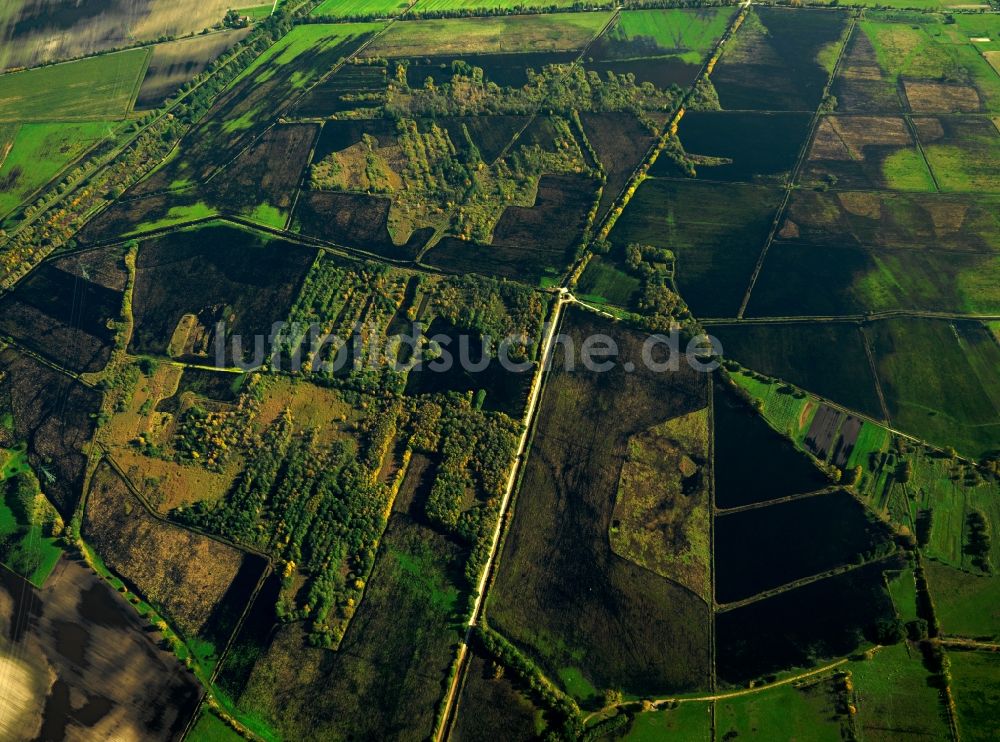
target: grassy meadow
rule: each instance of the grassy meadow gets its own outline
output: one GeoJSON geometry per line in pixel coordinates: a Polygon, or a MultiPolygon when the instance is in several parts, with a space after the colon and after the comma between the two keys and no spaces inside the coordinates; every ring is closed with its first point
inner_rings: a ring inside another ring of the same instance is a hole
{"type": "Polygon", "coordinates": [[[151,56],[151,48],[138,48],[29,70],[0,75],[0,121],[18,121],[103,120],[124,118],[130,112],[151,56]]]}

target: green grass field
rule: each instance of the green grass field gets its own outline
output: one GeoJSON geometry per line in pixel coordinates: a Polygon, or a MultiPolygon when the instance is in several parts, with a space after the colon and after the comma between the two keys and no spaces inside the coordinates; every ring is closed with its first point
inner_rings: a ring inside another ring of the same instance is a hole
{"type": "MultiPolygon", "coordinates": [[[[83,123],[50,123],[26,124],[16,127],[16,133],[11,141],[12,146],[0,165],[0,219],[20,205],[32,194],[47,183],[64,168],[82,155],[110,131],[110,125],[102,122],[83,123]]],[[[0,156],[4,150],[3,137],[0,133],[0,156]]]]}
{"type": "Polygon", "coordinates": [[[602,260],[600,256],[594,256],[589,262],[578,282],[575,293],[580,299],[596,303],[608,303],[622,307],[631,307],[634,299],[641,286],[641,280],[637,277],[627,273],[610,263],[602,260]]]}
{"type": "Polygon", "coordinates": [[[852,662],[846,668],[851,670],[857,709],[856,724],[860,726],[865,742],[894,742],[901,739],[949,739],[949,729],[946,719],[944,706],[940,703],[937,690],[928,684],[928,672],[924,667],[918,650],[908,648],[905,642],[878,650],[871,660],[852,662]]]}
{"type": "Polygon", "coordinates": [[[638,714],[622,739],[628,742],[660,742],[665,739],[672,739],[685,742],[708,742],[712,739],[711,726],[710,707],[708,703],[681,703],[676,708],[638,714]]]}
{"type": "Polygon", "coordinates": [[[973,638],[1000,638],[1000,577],[971,574],[934,561],[928,561],[924,567],[935,606],[935,612],[943,634],[973,638]]]}
{"type": "Polygon", "coordinates": [[[195,724],[185,738],[189,742],[237,742],[244,738],[207,708],[203,708],[195,724]]]}
{"type": "Polygon", "coordinates": [[[973,334],[971,342],[964,325],[956,326],[946,321],[914,319],[894,319],[875,323],[867,330],[872,340],[878,373],[894,426],[904,431],[942,447],[952,446],[964,455],[977,458],[1000,446],[1000,375],[995,374],[1000,357],[1000,348],[986,336],[981,343],[973,334]]]}
{"type": "Polygon", "coordinates": [[[997,172],[1000,167],[1000,133],[989,119],[977,117],[941,117],[914,119],[927,161],[942,191],[987,191],[995,189],[997,172]]]}
{"type": "Polygon", "coordinates": [[[63,553],[56,538],[44,535],[42,523],[19,517],[7,480],[12,476],[25,473],[34,478],[27,461],[26,448],[20,447],[13,450],[0,449],[0,522],[0,540],[7,542],[4,565],[19,574],[40,589],[63,553]]]}
{"type": "Polygon", "coordinates": [[[450,11],[478,11],[522,7],[526,9],[555,7],[560,8],[570,8],[579,0],[418,0],[414,8],[415,13],[450,11]]]}
{"type": "Polygon", "coordinates": [[[635,41],[651,39],[666,53],[679,52],[680,59],[693,64],[699,64],[708,50],[712,47],[725,31],[732,13],[732,8],[709,8],[700,10],[677,9],[629,10],[621,12],[619,21],[608,33],[609,40],[622,41],[635,41]]]}
{"type": "Polygon", "coordinates": [[[130,111],[136,94],[144,76],[152,50],[148,47],[128,50],[30,70],[0,75],[0,121],[19,121],[103,120],[124,118],[130,111]]]}
{"type": "Polygon", "coordinates": [[[761,411],[764,417],[773,428],[789,438],[801,449],[805,438],[819,405],[819,400],[809,396],[796,396],[788,392],[788,387],[781,382],[770,383],[756,379],[743,373],[735,373],[730,376],[737,384],[763,405],[761,411]]]}
{"type": "Polygon", "coordinates": [[[417,56],[455,54],[570,50],[581,48],[598,33],[611,16],[609,12],[588,12],[584,13],[560,13],[548,15],[505,16],[485,18],[439,19],[396,23],[365,52],[365,56],[417,56]]]}
{"type": "Polygon", "coordinates": [[[828,679],[807,683],[801,688],[788,684],[753,694],[717,701],[716,706],[716,733],[718,739],[795,740],[815,742],[836,742],[841,739],[847,722],[846,714],[837,713],[838,697],[843,695],[836,680],[828,679]]]}
{"type": "MultiPolygon", "coordinates": [[[[872,43],[879,64],[890,79],[924,80],[933,82],[944,81],[974,87],[986,110],[1000,110],[1000,78],[978,51],[971,38],[990,34],[988,26],[970,24],[960,32],[955,31],[952,24],[943,24],[936,16],[921,16],[918,23],[892,22],[866,19],[858,25],[872,43]]],[[[915,101],[910,97],[913,110],[935,110],[924,107],[938,105],[937,101],[915,101]]]]}
{"type": "Polygon", "coordinates": [[[170,209],[164,217],[138,224],[125,235],[126,236],[177,225],[218,214],[214,208],[203,202],[198,202],[194,204],[174,207],[170,209]]]}
{"type": "MultiPolygon", "coordinates": [[[[325,49],[332,48],[351,38],[381,30],[385,24],[377,22],[369,23],[311,24],[296,26],[250,65],[236,78],[230,88],[262,67],[272,65],[276,67],[293,62],[299,56],[308,53],[318,54],[325,49]]],[[[312,78],[304,75],[300,80],[293,80],[292,84],[296,87],[303,85],[312,78]]],[[[269,70],[259,78],[259,82],[264,82],[275,73],[269,70]]]]}
{"type": "Polygon", "coordinates": [[[989,652],[948,652],[951,663],[952,689],[955,699],[960,737],[964,742],[991,742],[1000,736],[1000,655],[989,652]]]}
{"type": "Polygon", "coordinates": [[[904,148],[891,153],[882,163],[882,170],[886,183],[886,187],[893,190],[926,192],[934,190],[934,182],[927,164],[923,156],[916,149],[904,148]]]}
{"type": "Polygon", "coordinates": [[[311,15],[327,17],[351,17],[366,16],[372,14],[388,17],[399,15],[411,5],[412,0],[326,0],[312,11],[311,15]]]}

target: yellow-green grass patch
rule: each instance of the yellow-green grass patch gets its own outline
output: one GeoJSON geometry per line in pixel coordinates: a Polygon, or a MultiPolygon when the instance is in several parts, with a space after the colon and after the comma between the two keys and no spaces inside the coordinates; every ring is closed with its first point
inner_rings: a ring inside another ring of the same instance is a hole
{"type": "Polygon", "coordinates": [[[139,48],[23,71],[0,75],[0,121],[20,121],[103,120],[124,118],[130,111],[145,73],[151,53],[150,48],[139,48]]]}
{"type": "Polygon", "coordinates": [[[325,0],[311,12],[311,15],[326,17],[365,17],[369,16],[388,17],[397,16],[404,12],[413,4],[413,0],[325,0]]]}
{"type": "Polygon", "coordinates": [[[611,16],[608,12],[587,12],[463,19],[440,19],[400,22],[395,24],[363,53],[367,56],[392,56],[397,57],[456,54],[571,50],[581,48],[598,33],[611,16]]]}
{"type": "Polygon", "coordinates": [[[991,652],[962,652],[954,651],[948,653],[951,663],[952,691],[954,695],[960,739],[966,742],[991,742],[1000,736],[1000,654],[991,652]]]}
{"type": "Polygon", "coordinates": [[[30,123],[16,127],[16,133],[4,143],[4,136],[0,132],[0,217],[10,213],[104,137],[110,133],[112,127],[105,123],[93,122],[89,123],[30,123]]]}
{"type": "Polygon", "coordinates": [[[839,742],[850,727],[843,679],[821,676],[737,697],[720,699],[715,708],[716,735],[719,739],[790,740],[809,740],[813,742],[839,742]]]}
{"type": "Polygon", "coordinates": [[[711,560],[709,499],[708,410],[704,409],[672,419],[633,437],[628,442],[626,458],[622,466],[609,534],[612,550],[620,556],[689,588],[707,601],[711,598],[710,564],[711,560]]]}
{"type": "Polygon", "coordinates": [[[977,639],[995,639],[1000,636],[1000,576],[975,574],[931,560],[925,560],[924,568],[935,610],[935,615],[942,633],[951,636],[958,636],[977,639]]]}

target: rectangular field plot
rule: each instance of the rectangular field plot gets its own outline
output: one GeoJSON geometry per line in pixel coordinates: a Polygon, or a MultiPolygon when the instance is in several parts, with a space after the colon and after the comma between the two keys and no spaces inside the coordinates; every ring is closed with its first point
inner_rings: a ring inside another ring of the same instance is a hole
{"type": "MultiPolygon", "coordinates": [[[[253,354],[254,337],[270,338],[273,322],[286,319],[295,296],[316,254],[311,250],[229,226],[212,226],[201,229],[177,232],[144,243],[139,249],[133,303],[135,326],[130,345],[131,352],[164,355],[185,314],[196,318],[187,334],[202,337],[197,356],[202,362],[216,363],[213,344],[208,340],[215,337],[217,321],[225,321],[227,337],[231,334],[242,337],[242,350],[253,354]]],[[[233,360],[231,346],[224,355],[227,362],[233,360]]]]}
{"type": "Polygon", "coordinates": [[[483,739],[484,735],[514,742],[526,742],[537,738],[543,711],[534,704],[530,689],[512,673],[506,671],[498,677],[495,662],[481,649],[474,652],[469,662],[457,707],[456,719],[450,737],[454,742],[469,742],[483,739]]]}
{"type": "Polygon", "coordinates": [[[19,121],[104,120],[124,118],[130,111],[146,70],[151,50],[147,48],[138,48],[25,71],[0,75],[0,121],[19,121]]]}
{"type": "Polygon", "coordinates": [[[478,11],[502,9],[503,10],[545,8],[569,8],[578,4],[578,0],[420,0],[418,5],[415,9],[418,14],[428,13],[460,11],[478,11]]]}
{"type": "Polygon", "coordinates": [[[602,77],[609,71],[618,74],[634,74],[638,82],[651,82],[664,89],[675,84],[685,88],[692,83],[710,51],[724,32],[733,13],[731,8],[625,10],[620,13],[617,21],[597,40],[588,48],[584,61],[586,69],[598,72],[602,77]]]}
{"type": "Polygon", "coordinates": [[[736,315],[758,258],[765,242],[781,197],[780,191],[762,186],[738,184],[719,184],[651,179],[643,182],[608,236],[615,246],[612,255],[624,263],[625,247],[631,243],[647,244],[672,250],[676,258],[676,282],[680,292],[694,314],[703,317],[724,317],[736,315]]]}
{"type": "Polygon", "coordinates": [[[413,0],[326,0],[311,11],[311,15],[335,18],[342,17],[392,17],[397,16],[404,12],[413,4],[413,0]]]}
{"type": "Polygon", "coordinates": [[[965,455],[977,458],[1000,447],[1000,347],[980,323],[922,319],[895,319],[875,322],[868,329],[875,355],[878,374],[894,426],[941,447],[952,446],[965,455]]]}
{"type": "Polygon", "coordinates": [[[854,192],[821,192],[800,190],[793,193],[775,238],[779,242],[804,246],[886,248],[923,252],[933,250],[978,253],[994,253],[1000,251],[1000,196],[992,194],[937,194],[854,192]]]}
{"type": "Polygon", "coordinates": [[[808,667],[827,659],[852,654],[863,642],[874,640],[877,621],[894,616],[892,602],[883,582],[883,570],[898,567],[898,560],[891,559],[868,564],[839,575],[827,578],[736,609],[716,614],[717,670],[720,682],[745,686],[745,682],[791,667],[808,667]]]}
{"type": "Polygon", "coordinates": [[[847,712],[847,693],[842,679],[825,675],[821,675],[793,684],[789,684],[741,697],[719,699],[715,709],[715,725],[722,738],[758,740],[809,740],[813,742],[839,742],[850,731],[850,718],[847,712]]]}
{"type": "Polygon", "coordinates": [[[247,665],[235,661],[231,670],[223,670],[223,684],[233,690],[238,710],[268,722],[285,739],[380,739],[391,738],[424,739],[431,737],[439,700],[443,694],[459,635],[454,618],[461,605],[463,550],[454,542],[401,513],[392,514],[361,602],[337,651],[307,645],[301,622],[281,624],[271,634],[272,623],[262,621],[264,646],[249,651],[257,657],[247,665]]]}
{"type": "Polygon", "coordinates": [[[0,134],[0,218],[7,215],[71,164],[111,132],[111,125],[103,122],[87,123],[29,124],[11,125],[9,141],[0,134]]]}
{"type": "Polygon", "coordinates": [[[192,128],[178,146],[177,154],[131,191],[130,195],[146,195],[168,189],[177,189],[205,179],[230,162],[258,137],[310,85],[331,71],[338,61],[350,55],[373,34],[383,27],[383,23],[344,23],[340,24],[309,24],[296,26],[251,63],[216,100],[209,112],[192,128]]]}
{"type": "MultiPolygon", "coordinates": [[[[750,113],[704,112],[693,111],[685,114],[679,123],[678,136],[688,158],[694,165],[698,177],[703,179],[736,182],[783,183],[793,167],[806,138],[811,117],[803,113],[750,113]]],[[[672,167],[666,158],[658,159],[650,171],[650,175],[669,175],[672,167]]]]}
{"type": "Polygon", "coordinates": [[[560,13],[549,15],[500,16],[491,18],[422,20],[396,23],[371,46],[364,51],[365,56],[423,57],[428,55],[570,50],[582,48],[601,30],[610,17],[609,11],[588,13],[560,13]]]}
{"type": "Polygon", "coordinates": [[[974,742],[987,742],[999,735],[998,712],[1000,708],[1000,683],[997,678],[1000,671],[1000,655],[992,652],[972,652],[950,651],[947,655],[951,663],[952,690],[955,698],[958,726],[962,739],[974,742]]]}
{"type": "Polygon", "coordinates": [[[0,724],[0,733],[8,740],[32,739],[37,734],[51,737],[52,728],[70,738],[115,739],[125,728],[134,739],[164,742],[181,738],[204,692],[196,679],[161,642],[162,638],[110,584],[94,574],[81,559],[62,559],[44,589],[37,590],[6,570],[0,570],[0,600],[10,608],[10,618],[5,618],[5,638],[0,654],[0,665],[11,686],[6,699],[9,711],[0,724]],[[79,711],[71,712],[70,697],[80,699],[79,711]],[[65,707],[52,702],[53,698],[66,700],[65,707]]]}
{"type": "Polygon", "coordinates": [[[782,323],[750,324],[737,325],[712,325],[709,329],[711,334],[720,340],[725,357],[733,359],[746,368],[783,380],[878,419],[882,414],[869,362],[864,347],[864,339],[857,325],[840,323],[782,323]]]}
{"type": "Polygon", "coordinates": [[[636,168],[642,161],[656,140],[655,134],[634,115],[626,113],[585,113],[580,115],[584,133],[604,169],[606,178],[595,220],[599,224],[605,217],[636,168]]]}
{"type": "Polygon", "coordinates": [[[869,517],[861,504],[844,490],[833,493],[809,497],[717,517],[715,523],[716,601],[725,603],[747,598],[785,584],[855,562],[863,555],[888,546],[886,528],[869,517]]]}
{"type": "Polygon", "coordinates": [[[709,742],[713,741],[712,728],[711,703],[680,703],[672,708],[659,709],[655,711],[645,712],[636,715],[622,739],[628,742],[654,742],[658,740],[671,739],[685,740],[689,742],[709,742]]]}
{"type": "Polygon", "coordinates": [[[872,47],[880,72],[879,78],[897,84],[902,103],[913,113],[942,113],[996,111],[1000,103],[1000,80],[969,37],[940,22],[939,16],[907,14],[895,21],[863,19],[858,25],[858,33],[866,36],[872,47]]]}
{"type": "Polygon", "coordinates": [[[910,191],[936,191],[935,183],[906,121],[901,117],[852,115],[848,116],[823,116],[819,123],[799,180],[803,186],[869,189],[888,189],[910,191]]]}
{"type": "Polygon", "coordinates": [[[1000,134],[996,122],[980,117],[935,117],[931,118],[915,118],[914,123],[930,168],[941,190],[952,191],[995,192],[1000,174],[1000,134]]]}
{"type": "Polygon", "coordinates": [[[59,4],[55,9],[48,0],[15,0],[5,3],[0,12],[0,37],[5,41],[0,48],[0,69],[32,66],[61,59],[71,59],[133,44],[139,41],[152,42],[163,37],[176,37],[199,32],[220,22],[229,8],[241,4],[228,0],[178,0],[168,3],[161,3],[154,0],[108,0],[98,3],[59,4]]]}
{"type": "Polygon", "coordinates": [[[792,443],[771,428],[765,420],[730,386],[721,381],[716,384],[714,399],[714,446],[716,507],[723,509],[740,507],[818,490],[828,486],[830,482],[805,454],[795,449],[792,443]],[[763,476],[760,462],[766,462],[767,471],[774,472],[773,476],[763,476]]]}
{"type": "Polygon", "coordinates": [[[1000,255],[925,249],[873,250],[865,248],[842,248],[776,242],[771,245],[748,304],[747,317],[791,317],[795,316],[834,317],[857,315],[870,311],[899,310],[932,310],[950,312],[996,313],[1000,307],[1000,255]]]}
{"type": "Polygon", "coordinates": [[[568,370],[559,348],[555,352],[555,365],[542,398],[542,409],[487,610],[490,625],[536,659],[547,674],[583,700],[602,688],[621,688],[625,693],[646,694],[702,688],[708,682],[710,610],[706,602],[690,590],[614,553],[609,543],[609,530],[615,527],[613,512],[621,467],[626,459],[629,439],[673,418],[703,409],[707,403],[706,379],[685,364],[672,373],[652,373],[639,359],[643,335],[615,327],[582,310],[569,309],[561,329],[577,344],[595,332],[613,333],[620,350],[615,369],[601,374],[578,367],[568,370]],[[623,363],[634,361],[636,373],[624,372],[623,363]]]}
{"type": "MultiPolygon", "coordinates": [[[[121,319],[123,293],[80,277],[57,263],[46,263],[36,270],[11,293],[0,299],[0,331],[15,338],[26,347],[75,371],[95,372],[101,370],[109,359],[115,333],[108,327],[121,319]]],[[[123,254],[118,250],[117,258],[123,262],[123,254]]]]}
{"type": "Polygon", "coordinates": [[[724,110],[797,111],[813,112],[819,104],[822,94],[840,49],[848,18],[845,13],[825,10],[793,10],[778,8],[757,8],[750,12],[736,34],[727,44],[723,56],[710,77],[724,110]]]}
{"type": "Polygon", "coordinates": [[[159,44],[152,47],[152,54],[136,100],[137,110],[155,108],[187,82],[203,72],[212,61],[247,35],[250,29],[238,29],[159,44]]]}
{"type": "MultiPolygon", "coordinates": [[[[1000,578],[994,575],[976,574],[934,561],[927,561],[924,567],[931,595],[934,601],[936,617],[943,633],[949,635],[988,640],[1000,639],[1000,578]]],[[[933,529],[948,527],[947,520],[937,514],[931,516],[933,529]],[[941,524],[934,523],[935,518],[941,520],[941,524]]],[[[963,520],[964,511],[958,511],[959,519],[963,520]]]]}
{"type": "Polygon", "coordinates": [[[76,381],[30,357],[6,348],[0,351],[0,417],[16,445],[24,447],[27,464],[44,478],[46,495],[66,521],[70,518],[76,507],[83,485],[87,460],[84,453],[96,427],[95,419],[101,405],[101,393],[76,381]]]}
{"type": "Polygon", "coordinates": [[[879,648],[871,659],[851,663],[845,668],[851,672],[854,689],[852,702],[857,706],[856,723],[864,734],[863,739],[875,742],[917,742],[930,739],[940,740],[950,738],[947,711],[928,671],[924,666],[919,651],[902,643],[879,648]]]}
{"type": "Polygon", "coordinates": [[[245,554],[234,547],[208,537],[156,519],[132,493],[124,479],[105,459],[98,467],[91,481],[82,529],[83,537],[98,553],[106,565],[135,588],[142,597],[163,612],[185,638],[203,643],[198,651],[201,661],[214,663],[228,642],[267,565],[263,558],[245,554]]]}
{"type": "MultiPolygon", "coordinates": [[[[381,103],[387,82],[387,68],[378,66],[348,64],[323,81],[312,87],[296,106],[294,110],[294,115],[309,118],[324,118],[341,112],[356,109],[371,109],[381,103]]],[[[380,124],[388,123],[380,119],[368,119],[354,123],[380,124]]],[[[347,125],[350,120],[338,122],[347,125]]]]}
{"type": "Polygon", "coordinates": [[[284,228],[302,175],[320,128],[314,124],[275,125],[208,184],[204,192],[213,206],[222,212],[235,213],[276,228],[284,228]]]}
{"type": "Polygon", "coordinates": [[[903,112],[904,106],[895,76],[884,70],[880,63],[880,56],[869,36],[858,25],[848,41],[836,75],[831,84],[830,92],[836,99],[836,111],[846,113],[863,113],[870,114],[903,112]]]}

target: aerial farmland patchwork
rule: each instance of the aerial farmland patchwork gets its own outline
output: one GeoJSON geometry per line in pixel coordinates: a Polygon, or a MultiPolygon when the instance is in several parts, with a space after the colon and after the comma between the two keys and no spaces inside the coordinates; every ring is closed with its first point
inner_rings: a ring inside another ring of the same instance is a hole
{"type": "Polygon", "coordinates": [[[667,0],[275,0],[271,3],[15,0],[0,10],[0,588],[0,738],[14,740],[706,740],[993,740],[1000,731],[1000,13],[994,0],[796,0],[774,3],[667,0]]]}

